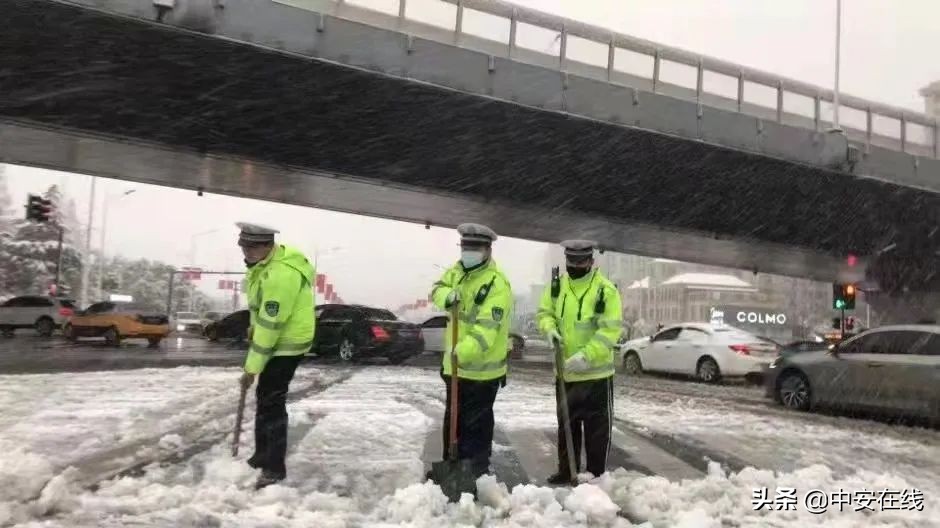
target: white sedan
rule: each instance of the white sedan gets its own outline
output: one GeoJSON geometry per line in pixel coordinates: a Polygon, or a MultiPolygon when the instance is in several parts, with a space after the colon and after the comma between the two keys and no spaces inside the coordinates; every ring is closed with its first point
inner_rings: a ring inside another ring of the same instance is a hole
{"type": "Polygon", "coordinates": [[[778,347],[772,343],[740,329],[724,325],[714,325],[706,323],[685,323],[666,327],[655,335],[625,342],[621,347],[623,372],[629,375],[638,375],[645,371],[664,372],[691,375],[705,382],[718,382],[722,377],[761,376],[765,367],[778,355],[778,347]]]}

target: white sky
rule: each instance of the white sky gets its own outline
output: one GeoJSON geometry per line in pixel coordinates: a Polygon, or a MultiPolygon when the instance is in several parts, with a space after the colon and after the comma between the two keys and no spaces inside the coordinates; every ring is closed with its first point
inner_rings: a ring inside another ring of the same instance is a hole
{"type": "MultiPolygon", "coordinates": [[[[107,252],[132,257],[158,259],[181,265],[189,264],[192,234],[217,230],[199,237],[195,263],[211,268],[242,269],[234,222],[242,220],[268,224],[281,230],[283,241],[310,252],[344,248],[320,257],[319,270],[328,274],[344,300],[393,307],[425,296],[439,272],[433,265],[449,265],[458,257],[457,236],[454,231],[366,217],[208,194],[200,198],[193,192],[101,179],[97,184],[98,209],[94,225],[99,226],[102,198],[135,188],[135,193],[119,200],[110,199],[107,252]]],[[[516,0],[519,4],[829,88],[833,85],[835,0],[516,0]]],[[[916,91],[940,77],[940,0],[847,0],[843,1],[842,91],[853,95],[922,111],[923,101],[916,91]]],[[[16,205],[25,202],[25,195],[57,182],[77,202],[81,221],[86,222],[90,177],[19,167],[8,167],[6,176],[16,205]]],[[[531,283],[543,280],[545,244],[502,238],[495,246],[496,259],[507,272],[517,294],[526,294],[531,283]]],[[[409,12],[447,13],[438,0],[409,0],[409,12]]],[[[398,4],[393,0],[347,0],[351,3],[389,7],[398,4]]]]}

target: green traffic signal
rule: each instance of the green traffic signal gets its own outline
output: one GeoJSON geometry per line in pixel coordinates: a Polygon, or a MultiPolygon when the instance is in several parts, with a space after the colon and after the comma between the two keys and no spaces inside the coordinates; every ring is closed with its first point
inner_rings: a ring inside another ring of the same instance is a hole
{"type": "Polygon", "coordinates": [[[845,301],[841,299],[836,299],[834,303],[834,308],[837,309],[843,309],[847,306],[846,305],[845,301]]]}

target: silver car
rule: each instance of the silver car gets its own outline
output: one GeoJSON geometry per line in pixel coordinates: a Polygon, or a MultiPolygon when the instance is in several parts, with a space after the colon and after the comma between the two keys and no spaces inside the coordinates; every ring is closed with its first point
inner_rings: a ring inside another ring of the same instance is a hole
{"type": "Polygon", "coordinates": [[[803,352],[779,357],[768,366],[765,382],[767,395],[788,408],[806,410],[818,405],[887,412],[893,415],[926,418],[935,423],[940,423],[940,325],[904,325],[882,327],[864,332],[836,345],[829,350],[803,352]]]}

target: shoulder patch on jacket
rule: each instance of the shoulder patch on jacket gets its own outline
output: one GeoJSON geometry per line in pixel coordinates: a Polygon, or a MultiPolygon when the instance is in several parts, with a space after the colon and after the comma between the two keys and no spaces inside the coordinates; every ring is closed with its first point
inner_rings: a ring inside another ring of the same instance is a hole
{"type": "Polygon", "coordinates": [[[501,321],[504,313],[503,309],[499,307],[493,307],[492,310],[492,314],[493,320],[497,321],[501,321]]]}
{"type": "Polygon", "coordinates": [[[264,306],[265,312],[268,316],[273,318],[277,316],[279,312],[279,303],[276,301],[267,301],[264,306]]]}

